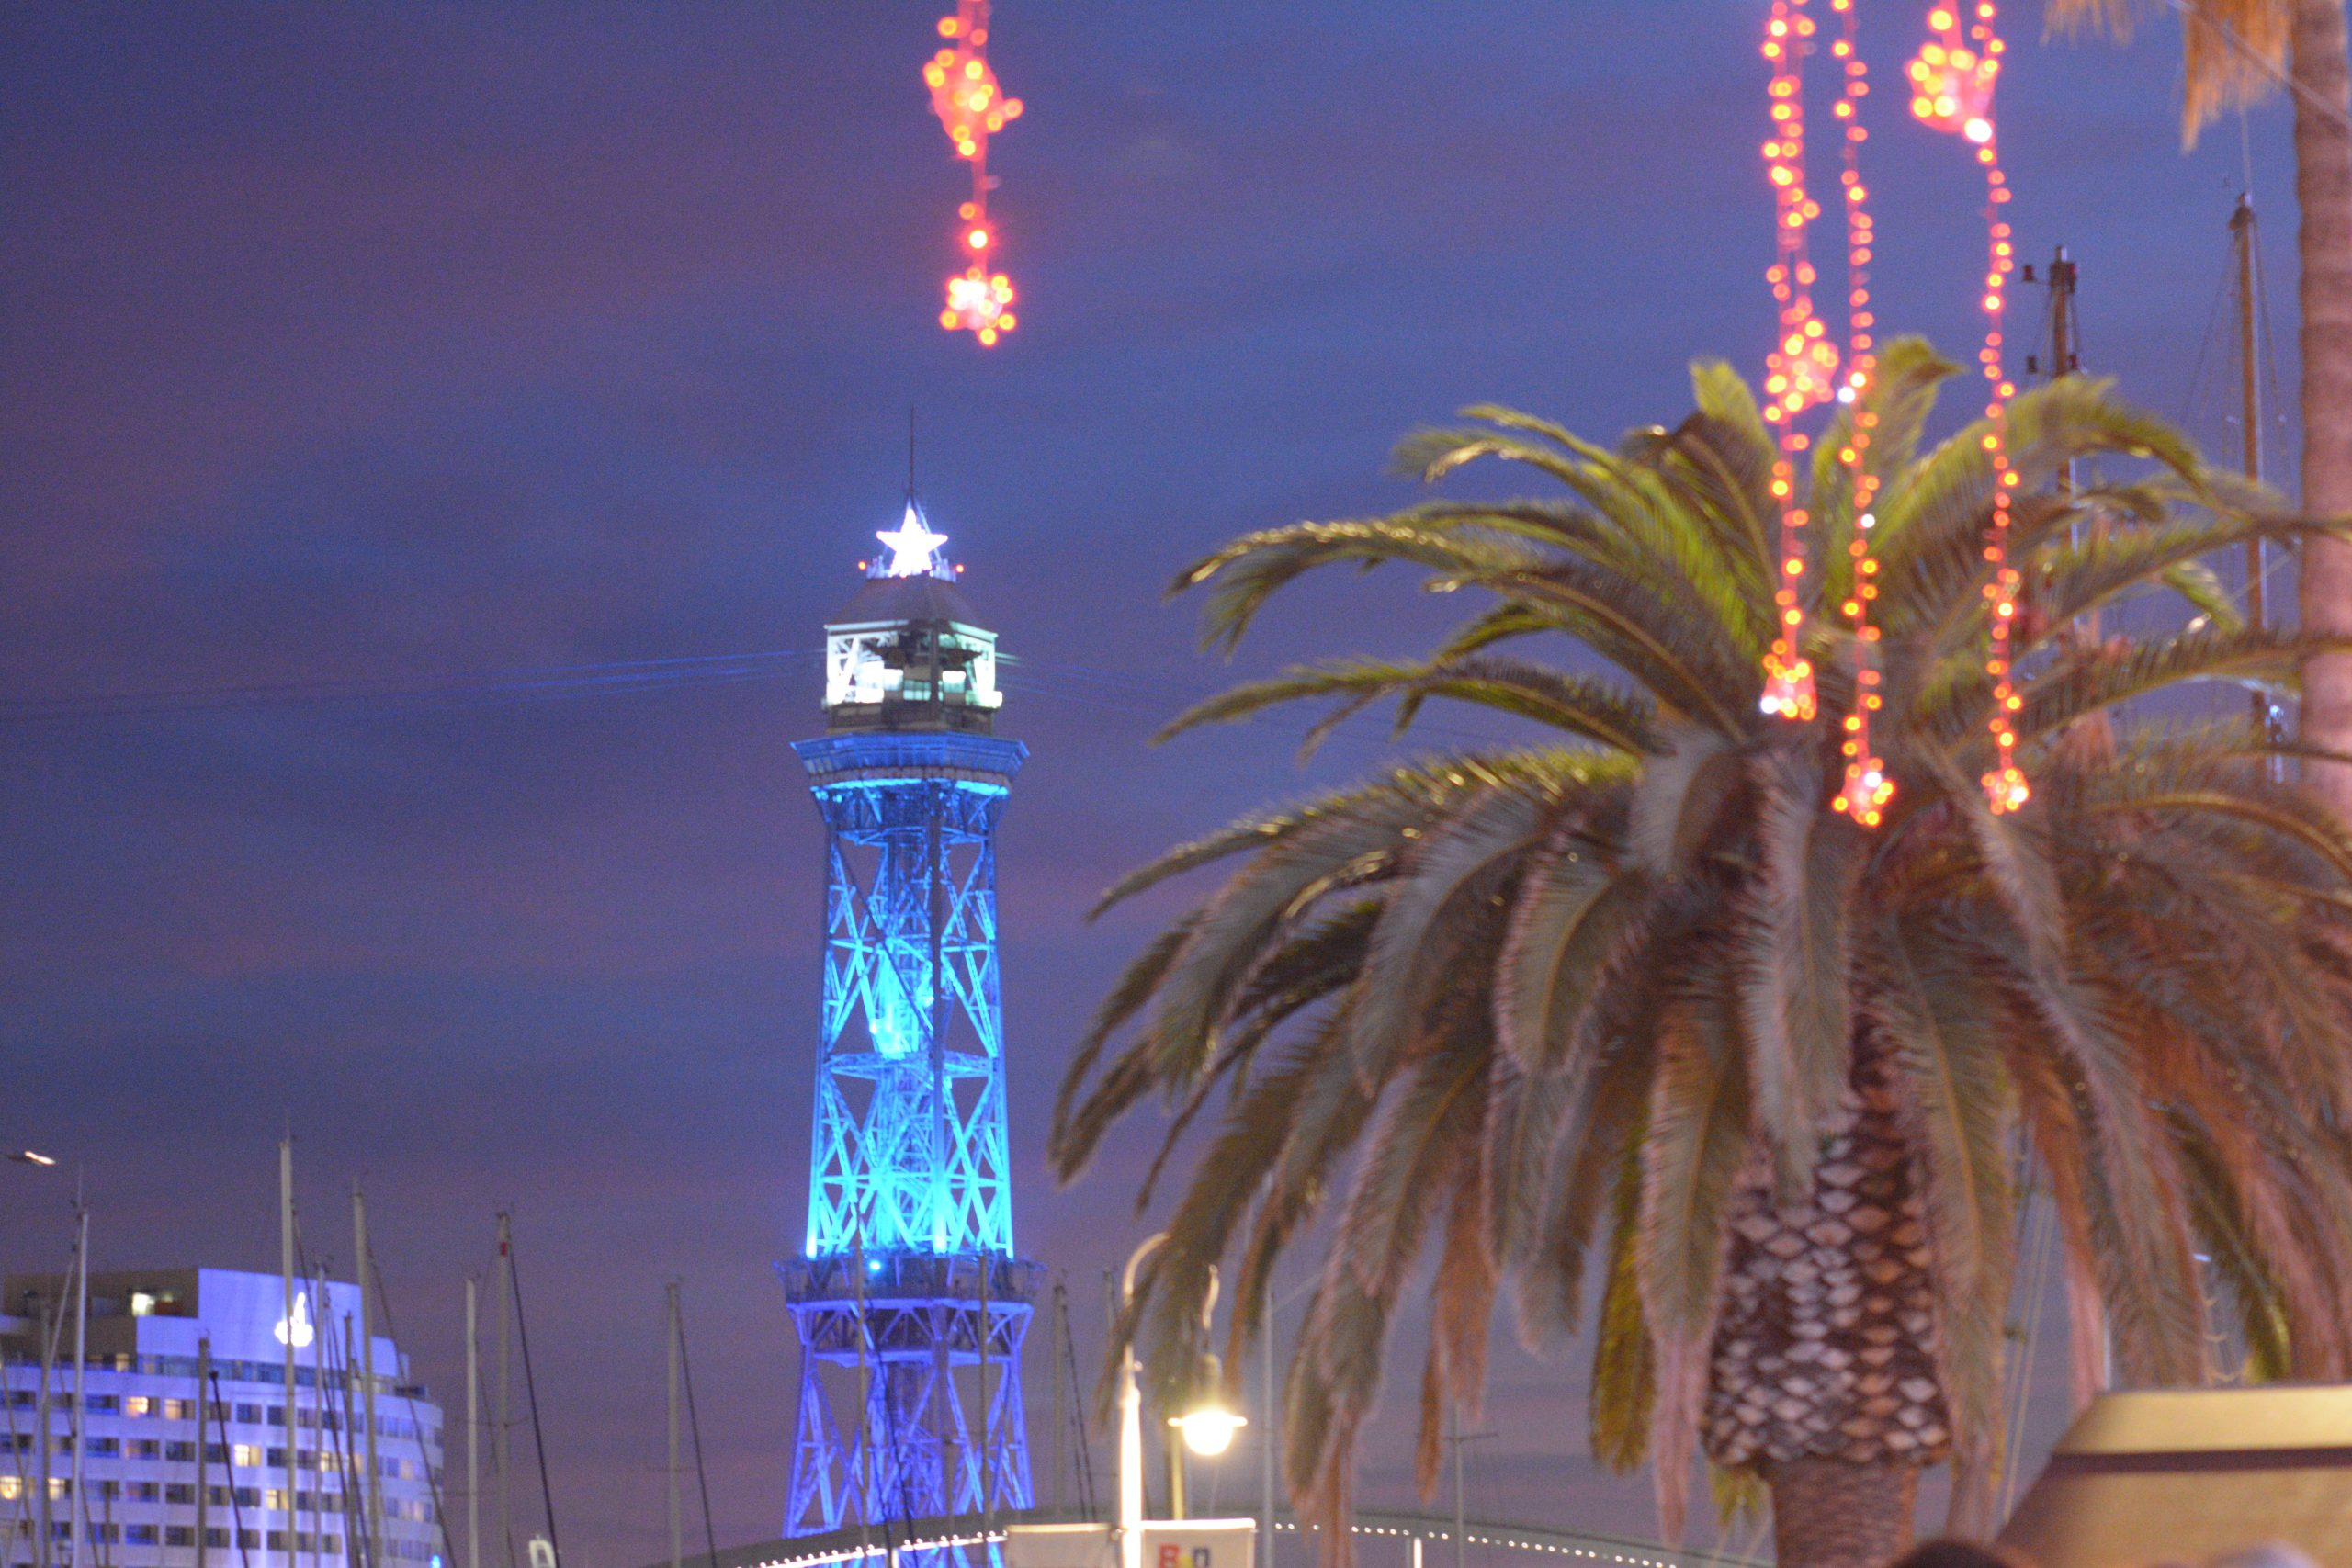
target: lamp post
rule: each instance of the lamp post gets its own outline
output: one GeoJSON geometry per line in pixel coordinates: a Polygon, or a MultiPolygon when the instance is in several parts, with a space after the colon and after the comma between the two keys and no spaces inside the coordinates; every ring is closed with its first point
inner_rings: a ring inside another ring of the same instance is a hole
{"type": "MultiPolygon", "coordinates": [[[[1122,1348],[1118,1482],[1118,1520],[1122,1568],[1142,1568],[1143,1454],[1139,1369],[1130,1337],[1122,1348]]],[[[1136,1271],[1145,1258],[1166,1240],[1165,1233],[1158,1233],[1145,1239],[1129,1257],[1122,1276],[1122,1307],[1132,1302],[1136,1271]]]]}
{"type": "MultiPolygon", "coordinates": [[[[1123,1348],[1119,1397],[1120,1417],[1118,1523],[1122,1568],[1142,1568],[1143,1477],[1142,1403],[1138,1363],[1130,1339],[1123,1348]]],[[[1167,1419],[1182,1437],[1183,1448],[1207,1458],[1226,1452],[1247,1418],[1225,1406],[1219,1390],[1221,1370],[1214,1354],[1203,1353],[1187,1396],[1187,1409],[1167,1419]]],[[[1122,1308],[1133,1302],[1136,1274],[1144,1260],[1167,1239],[1165,1232],[1148,1236],[1131,1254],[1122,1276],[1122,1308]]],[[[1182,1517],[1181,1452],[1170,1444],[1171,1517],[1182,1517]]],[[[1203,1303],[1202,1327],[1207,1329],[1217,1294],[1217,1275],[1212,1267],[1209,1290],[1203,1303]]]]}

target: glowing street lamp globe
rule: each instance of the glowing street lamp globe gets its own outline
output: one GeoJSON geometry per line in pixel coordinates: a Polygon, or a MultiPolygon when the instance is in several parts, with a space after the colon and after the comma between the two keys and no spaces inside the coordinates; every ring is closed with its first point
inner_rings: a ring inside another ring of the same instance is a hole
{"type": "Polygon", "coordinates": [[[1212,1395],[1207,1401],[1181,1416],[1169,1417],[1169,1424],[1179,1430],[1189,1451],[1203,1457],[1215,1457],[1227,1452],[1240,1429],[1248,1425],[1247,1417],[1225,1406],[1222,1402],[1212,1395]]]}

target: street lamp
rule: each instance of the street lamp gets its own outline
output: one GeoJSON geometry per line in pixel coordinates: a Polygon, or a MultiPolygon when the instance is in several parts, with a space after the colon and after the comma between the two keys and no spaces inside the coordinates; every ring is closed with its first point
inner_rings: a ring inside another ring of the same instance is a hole
{"type": "Polygon", "coordinates": [[[32,1150],[27,1149],[9,1154],[6,1157],[15,1162],[44,1167],[53,1167],[58,1163],[55,1157],[32,1150]]]}
{"type": "MultiPolygon", "coordinates": [[[[1122,1568],[1142,1568],[1143,1450],[1139,1366],[1130,1338],[1123,1349],[1119,1400],[1121,1422],[1119,1457],[1119,1526],[1122,1568]]],[[[1185,1449],[1206,1458],[1226,1452],[1247,1418],[1225,1405],[1220,1395],[1221,1369],[1215,1355],[1204,1353],[1187,1392],[1188,1408],[1167,1420],[1181,1433],[1185,1449]]],[[[1129,1257],[1123,1274],[1122,1305],[1132,1303],[1136,1274],[1143,1261],[1168,1238],[1165,1232],[1148,1236],[1129,1257]]],[[[1181,1456],[1170,1451],[1171,1514],[1181,1517],[1181,1456]]],[[[1207,1329],[1217,1293],[1217,1272],[1212,1266],[1208,1292],[1203,1304],[1203,1328],[1207,1329]]]]}
{"type": "Polygon", "coordinates": [[[1195,1455],[1213,1458],[1227,1452],[1240,1428],[1248,1424],[1247,1417],[1225,1405],[1212,1380],[1222,1376],[1215,1355],[1204,1357],[1204,1382],[1209,1390],[1193,1407],[1182,1415],[1170,1417],[1170,1425],[1180,1429],[1186,1448],[1195,1455]]]}

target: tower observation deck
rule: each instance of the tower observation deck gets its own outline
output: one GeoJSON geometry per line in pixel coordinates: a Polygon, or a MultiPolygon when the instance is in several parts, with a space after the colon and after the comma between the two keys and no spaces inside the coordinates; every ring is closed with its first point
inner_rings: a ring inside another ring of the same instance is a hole
{"type": "Polygon", "coordinates": [[[912,496],[904,519],[846,608],[827,626],[825,736],[796,744],[827,832],[828,892],[807,1229],[800,1256],[779,1266],[803,1353],[784,1535],[790,1538],[862,1526],[1026,1508],[1033,1501],[1019,1365],[1038,1269],[1013,1251],[995,894],[994,829],[1027,748],[996,734],[995,633],[978,623],[912,496]]]}

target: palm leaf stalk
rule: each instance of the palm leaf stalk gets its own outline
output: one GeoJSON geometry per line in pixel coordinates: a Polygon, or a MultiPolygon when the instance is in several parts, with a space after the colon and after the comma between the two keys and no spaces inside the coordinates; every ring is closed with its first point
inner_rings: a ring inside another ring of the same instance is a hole
{"type": "MultiPolygon", "coordinates": [[[[2237,625],[2198,562],[2213,549],[2317,531],[2254,491],[2218,481],[2178,434],[2096,381],[2071,377],[2007,405],[2006,456],[2024,479],[2012,525],[2018,753],[2041,782],[2025,810],[1996,816],[1976,783],[1990,762],[1985,525],[1997,480],[1978,424],[1920,449],[1946,361],[1909,340],[1892,344],[1856,410],[1874,419],[1878,743],[1903,785],[1873,829],[1832,808],[1855,649],[1831,616],[1804,618],[1823,711],[1800,725],[1761,712],[1761,656],[1774,635],[1773,445],[1747,389],[1720,363],[1694,367],[1695,412],[1605,448],[1501,409],[1403,443],[1402,464],[1430,478],[1483,457],[1532,468],[1566,494],[1250,533],[1185,570],[1175,589],[1204,592],[1206,640],[1231,646],[1278,589],[1321,566],[1396,564],[1488,602],[1423,661],[1332,660],[1231,691],[1175,721],[1171,732],[1307,699],[1344,716],[1392,699],[1404,728],[1433,699],[1481,706],[1550,732],[1544,743],[1415,761],[1174,850],[1120,882],[1106,903],[1212,867],[1219,880],[1136,960],[1080,1044],[1053,1117],[1052,1161],[1073,1179],[1119,1119],[1155,1098],[1179,1113],[1158,1176],[1197,1116],[1219,1118],[1119,1333],[1164,1389],[1192,1375],[1213,1269],[1236,1283],[1228,1368],[1263,1327],[1275,1261],[1309,1235],[1329,1237],[1283,1392],[1287,1482],[1300,1505],[1336,1523],[1348,1510],[1354,1449],[1431,1254],[1438,1258],[1420,1384],[1420,1483],[1432,1485],[1443,1410],[1479,1404],[1489,1323],[1503,1300],[1530,1344],[1557,1347],[1597,1311],[1591,1407],[1595,1454],[1654,1472],[1663,1526],[1679,1535],[1695,1453],[1736,1491],[1762,1483],[1786,1568],[1883,1562],[1908,1538],[1920,1471],[1953,1464],[1956,1529],[1986,1529],[2002,1441],[2002,1353],[2022,1197],[2015,1150],[2052,1202],[2063,1241],[2078,1400],[2104,1376],[2173,1385],[2212,1378],[2217,1314],[2274,1374],[2334,1378],[2352,1370],[2351,835],[2312,796],[2267,771],[2278,745],[2245,726],[2121,725],[2122,704],[2171,712],[2199,682],[2290,684],[2320,640],[2237,625]],[[2086,607],[2154,594],[2199,617],[2178,631],[2087,643],[2072,629],[2086,607]],[[2100,457],[2142,477],[2098,490],[2038,493],[2063,463],[2100,457]],[[2069,525],[2094,506],[2109,522],[2072,545],[2069,525]]],[[[1852,486],[1810,493],[1808,609],[1849,592],[1852,486]]]]}

